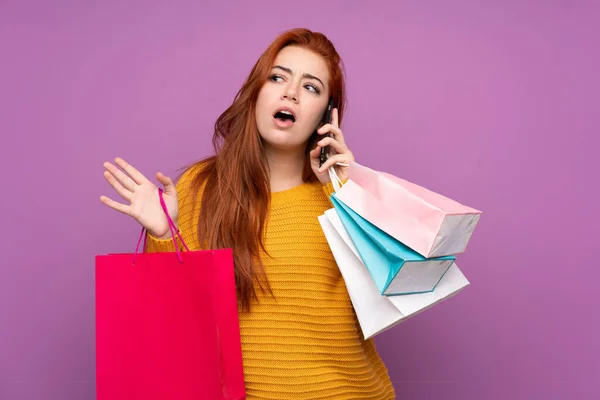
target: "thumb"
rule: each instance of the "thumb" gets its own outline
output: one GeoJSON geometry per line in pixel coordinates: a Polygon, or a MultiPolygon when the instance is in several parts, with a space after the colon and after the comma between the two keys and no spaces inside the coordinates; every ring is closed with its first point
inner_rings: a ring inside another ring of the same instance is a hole
{"type": "Polygon", "coordinates": [[[311,161],[316,162],[314,161],[318,162],[320,157],[321,147],[317,145],[314,149],[310,151],[309,156],[310,154],[311,161]]]}
{"type": "Polygon", "coordinates": [[[164,190],[165,194],[170,195],[175,195],[176,193],[176,189],[174,184],[172,180],[168,177],[159,172],[156,175],[156,176],[159,182],[164,186],[164,190]]]}

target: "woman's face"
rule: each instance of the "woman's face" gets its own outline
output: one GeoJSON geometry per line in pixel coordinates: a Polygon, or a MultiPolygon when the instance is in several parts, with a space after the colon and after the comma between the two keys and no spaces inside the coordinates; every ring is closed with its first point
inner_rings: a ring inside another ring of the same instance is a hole
{"type": "Polygon", "coordinates": [[[265,82],[258,95],[256,107],[256,119],[259,132],[264,141],[267,148],[279,150],[304,150],[307,142],[311,135],[319,126],[329,98],[329,72],[326,64],[322,57],[309,50],[296,46],[288,46],[281,50],[275,60],[269,79],[265,82]]]}

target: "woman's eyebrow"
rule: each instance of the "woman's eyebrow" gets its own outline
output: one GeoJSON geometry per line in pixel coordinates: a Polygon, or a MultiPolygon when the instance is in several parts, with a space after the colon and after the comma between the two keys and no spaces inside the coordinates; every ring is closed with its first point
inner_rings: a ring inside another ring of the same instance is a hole
{"type": "MultiPolygon", "coordinates": [[[[325,87],[324,83],[317,77],[311,74],[305,73],[302,76],[305,78],[313,79],[316,80],[321,83],[322,86],[325,87]]],[[[277,65],[272,68],[274,69],[280,69],[286,72],[291,75],[292,74],[292,70],[289,68],[283,66],[277,65]]]]}

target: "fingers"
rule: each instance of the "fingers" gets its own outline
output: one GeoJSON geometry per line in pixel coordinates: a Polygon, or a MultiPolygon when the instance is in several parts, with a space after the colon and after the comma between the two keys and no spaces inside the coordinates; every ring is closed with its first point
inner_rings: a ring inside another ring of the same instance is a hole
{"type": "Polygon", "coordinates": [[[119,203],[105,196],[101,196],[100,201],[109,207],[124,214],[129,215],[130,215],[130,210],[131,210],[130,206],[124,205],[126,204],[119,203]]]}
{"type": "Polygon", "coordinates": [[[339,128],[339,119],[338,109],[336,108],[335,107],[332,111],[331,120],[331,124],[335,127],[339,128]]]}
{"type": "Polygon", "coordinates": [[[351,155],[346,153],[347,154],[337,154],[331,157],[318,169],[319,173],[325,172],[326,170],[334,165],[349,166],[349,161],[353,160],[351,155]]]}
{"type": "Polygon", "coordinates": [[[113,176],[117,179],[124,188],[132,192],[134,191],[136,184],[130,177],[125,174],[118,168],[106,161],[104,164],[105,169],[113,176]]]}
{"type": "Polygon", "coordinates": [[[347,151],[347,147],[335,139],[330,137],[327,137],[322,139],[316,144],[320,147],[330,146],[336,153],[343,153],[347,151]]]}
{"type": "Polygon", "coordinates": [[[342,134],[341,129],[337,127],[332,124],[326,124],[317,130],[317,133],[322,135],[326,133],[331,133],[335,136],[341,136],[342,134]]]}
{"type": "Polygon", "coordinates": [[[176,188],[171,178],[167,177],[161,173],[159,171],[156,175],[157,180],[161,183],[164,187],[165,194],[171,195],[175,195],[176,193],[176,188]]]}
{"type": "Polygon", "coordinates": [[[340,128],[332,124],[326,124],[317,130],[317,134],[323,135],[326,133],[330,133],[337,140],[344,145],[345,145],[345,141],[344,136],[340,128]]]}
{"type": "Polygon", "coordinates": [[[109,171],[105,171],[104,176],[105,178],[108,182],[122,198],[130,202],[133,194],[130,190],[125,189],[115,177],[109,171]]]}
{"type": "Polygon", "coordinates": [[[134,182],[138,184],[142,184],[146,182],[147,181],[146,177],[142,174],[136,169],[121,158],[117,157],[116,159],[115,157],[115,163],[125,171],[132,178],[134,182]]]}
{"type": "Polygon", "coordinates": [[[320,162],[320,155],[321,147],[317,145],[314,149],[309,152],[310,156],[311,164],[312,164],[318,167],[318,166],[320,162]]]}

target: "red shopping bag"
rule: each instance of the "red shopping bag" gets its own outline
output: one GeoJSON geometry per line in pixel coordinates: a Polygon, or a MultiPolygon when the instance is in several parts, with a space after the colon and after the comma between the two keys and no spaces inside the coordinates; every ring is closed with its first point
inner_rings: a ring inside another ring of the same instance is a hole
{"type": "Polygon", "coordinates": [[[231,249],[200,251],[189,251],[168,214],[160,191],[161,202],[170,224],[175,251],[164,253],[138,253],[144,228],[134,254],[120,254],[98,255],[96,259],[96,378],[98,400],[219,399],[245,399],[245,392],[237,301],[231,249]],[[178,251],[176,234],[187,251],[178,251]]]}

